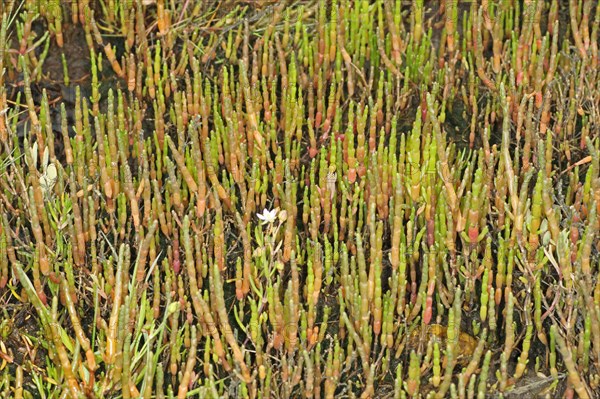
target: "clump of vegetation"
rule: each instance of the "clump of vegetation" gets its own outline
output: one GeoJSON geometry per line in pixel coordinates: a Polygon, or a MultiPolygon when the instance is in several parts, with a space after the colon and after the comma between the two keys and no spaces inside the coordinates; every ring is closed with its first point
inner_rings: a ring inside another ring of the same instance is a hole
{"type": "Polygon", "coordinates": [[[594,0],[412,1],[329,1],[18,0],[0,2],[0,307],[0,396],[15,398],[358,397],[365,398],[581,397],[590,398],[600,394],[600,216],[600,61],[598,49],[600,8],[594,0]]]}

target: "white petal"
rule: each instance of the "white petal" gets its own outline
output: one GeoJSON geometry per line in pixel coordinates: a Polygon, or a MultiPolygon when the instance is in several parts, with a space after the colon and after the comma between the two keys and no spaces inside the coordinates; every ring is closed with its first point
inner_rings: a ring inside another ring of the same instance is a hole
{"type": "Polygon", "coordinates": [[[47,166],[46,172],[45,174],[49,181],[53,182],[53,184],[56,180],[57,176],[57,170],[55,165],[53,164],[51,164],[47,166]]]}
{"type": "Polygon", "coordinates": [[[37,168],[38,152],[38,146],[37,142],[35,142],[32,147],[31,150],[32,155],[33,163],[34,168],[37,168]]]}
{"type": "Polygon", "coordinates": [[[42,164],[43,167],[45,167],[48,165],[49,155],[49,150],[47,146],[46,146],[44,150],[42,164]]]}

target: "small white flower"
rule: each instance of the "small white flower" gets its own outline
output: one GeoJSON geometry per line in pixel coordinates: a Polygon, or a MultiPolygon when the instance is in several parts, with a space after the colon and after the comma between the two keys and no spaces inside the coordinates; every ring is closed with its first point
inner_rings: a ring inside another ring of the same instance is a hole
{"type": "Polygon", "coordinates": [[[46,195],[51,192],[57,180],[57,170],[54,164],[51,163],[44,168],[44,173],[40,177],[40,183],[42,190],[43,194],[46,195]]]}
{"type": "Polygon", "coordinates": [[[269,211],[269,210],[265,208],[262,213],[258,213],[257,216],[262,222],[262,225],[269,224],[273,223],[276,220],[279,209],[277,208],[274,209],[269,211]]]}
{"type": "MultiPolygon", "coordinates": [[[[33,166],[36,170],[38,167],[38,163],[42,170],[40,173],[39,182],[44,196],[48,195],[52,190],[57,180],[57,169],[55,165],[49,162],[49,150],[47,146],[44,149],[42,160],[38,162],[38,146],[37,142],[34,142],[30,149],[33,166]]],[[[28,142],[26,138],[24,145],[28,146],[28,142]]],[[[29,165],[27,156],[24,161],[29,165]]]]}
{"type": "MultiPolygon", "coordinates": [[[[44,196],[51,192],[57,180],[57,171],[56,167],[53,163],[49,163],[49,151],[47,146],[44,150],[42,162],[41,166],[43,170],[40,176],[40,183],[44,196]]],[[[34,159],[34,163],[37,163],[37,155],[34,159]]],[[[35,150],[37,154],[37,145],[35,150]]]]}

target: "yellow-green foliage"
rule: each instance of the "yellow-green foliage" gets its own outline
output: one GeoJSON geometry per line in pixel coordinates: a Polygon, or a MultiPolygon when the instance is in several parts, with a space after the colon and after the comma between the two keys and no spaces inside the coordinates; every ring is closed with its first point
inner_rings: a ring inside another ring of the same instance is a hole
{"type": "Polygon", "coordinates": [[[599,6],[595,0],[456,1],[344,0],[323,1],[17,0],[0,3],[0,307],[0,396],[15,398],[162,398],[166,397],[315,398],[437,398],[558,396],[592,398],[600,393],[599,173],[600,113],[599,6]]]}

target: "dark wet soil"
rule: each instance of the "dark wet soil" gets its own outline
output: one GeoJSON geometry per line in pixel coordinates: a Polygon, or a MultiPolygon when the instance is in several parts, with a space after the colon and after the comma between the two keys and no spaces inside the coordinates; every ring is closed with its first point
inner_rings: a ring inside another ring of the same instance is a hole
{"type": "Polygon", "coordinates": [[[3,311],[1,316],[2,324],[0,330],[0,340],[4,345],[0,362],[5,360],[9,375],[15,376],[17,371],[17,367],[22,367],[23,371],[24,381],[23,379],[24,388],[32,392],[37,391],[32,378],[33,372],[38,371],[45,366],[47,355],[47,349],[42,347],[41,343],[44,339],[37,339],[43,332],[40,330],[34,310],[30,305],[14,304],[2,304],[3,311]]]}
{"type": "MultiPolygon", "coordinates": [[[[90,53],[83,28],[79,25],[65,24],[63,28],[64,44],[62,48],[57,45],[55,40],[51,39],[51,43],[41,69],[41,79],[32,82],[31,89],[34,105],[39,108],[45,91],[48,100],[52,129],[54,133],[57,157],[61,160],[63,150],[61,124],[61,106],[64,104],[70,137],[74,135],[76,93],[78,87],[82,98],[90,98],[92,91],[92,83],[90,53]],[[67,82],[65,78],[65,71],[63,59],[67,66],[67,82]]],[[[106,94],[111,88],[115,89],[121,84],[107,61],[104,57],[98,74],[99,88],[101,96],[101,106],[105,106],[106,94]]],[[[24,83],[22,74],[18,76],[7,76],[6,83],[9,102],[14,102],[20,97],[20,104],[25,104],[24,83]]],[[[22,112],[19,116],[16,133],[21,140],[30,126],[28,112],[22,112]]],[[[47,28],[43,22],[35,22],[32,28],[40,37],[47,28]]],[[[42,49],[38,47],[36,51],[38,57],[41,57],[42,49]]]]}

